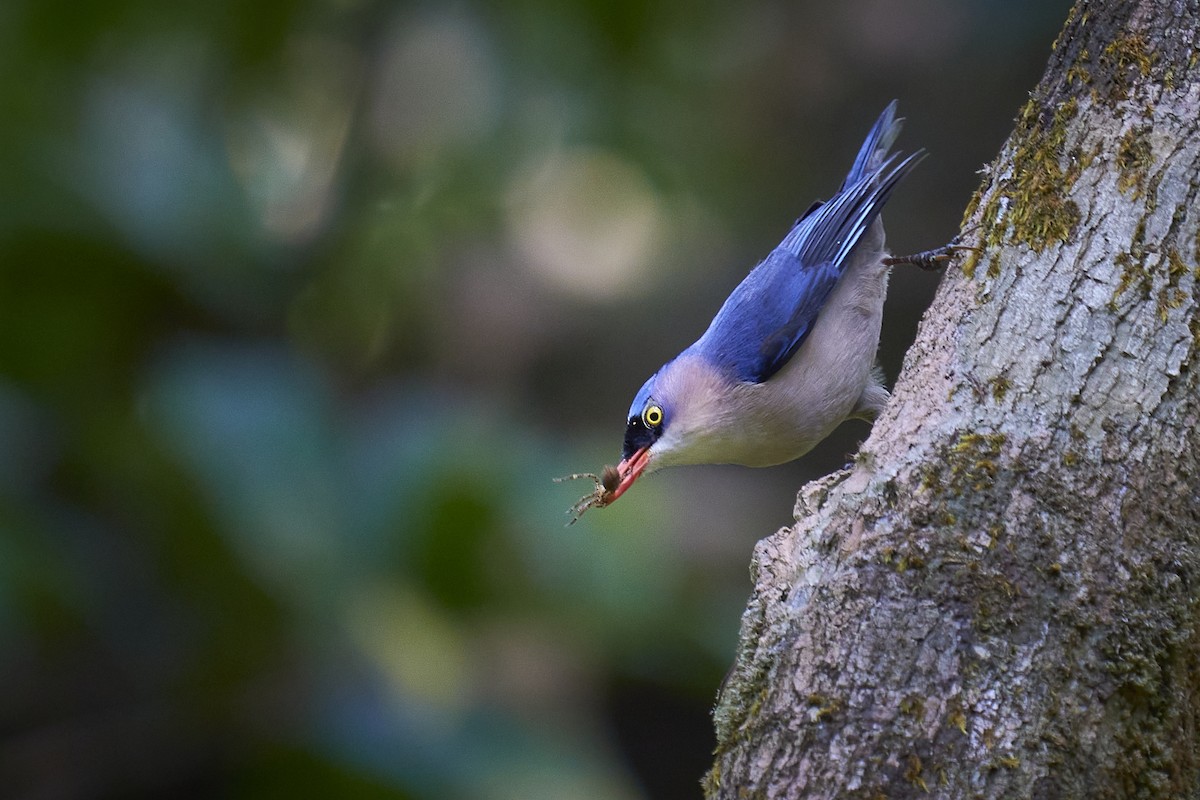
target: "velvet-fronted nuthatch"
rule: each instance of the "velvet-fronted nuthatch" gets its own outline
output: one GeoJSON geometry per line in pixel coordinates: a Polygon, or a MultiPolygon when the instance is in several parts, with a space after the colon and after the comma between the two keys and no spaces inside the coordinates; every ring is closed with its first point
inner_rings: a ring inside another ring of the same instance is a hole
{"type": "Polygon", "coordinates": [[[920,150],[904,158],[889,152],[902,126],[893,100],[872,127],[839,191],[828,201],[814,203],[780,243],[732,292],[702,336],[648,379],[636,395],[628,412],[621,463],[596,480],[596,491],[573,508],[576,517],[590,507],[607,505],[625,493],[641,475],[666,467],[697,464],[777,465],[803,456],[848,418],[874,420],[890,397],[875,362],[890,268],[901,261],[935,269],[953,247],[902,258],[888,257],[880,212],[897,185],[925,155],[920,150]]]}

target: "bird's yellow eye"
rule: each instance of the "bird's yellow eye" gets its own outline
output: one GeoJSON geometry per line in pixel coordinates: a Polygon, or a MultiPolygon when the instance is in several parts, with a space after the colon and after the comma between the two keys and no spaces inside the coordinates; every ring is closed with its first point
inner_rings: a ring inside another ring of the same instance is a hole
{"type": "Polygon", "coordinates": [[[662,408],[657,405],[650,405],[643,412],[642,418],[647,427],[654,427],[659,425],[663,422],[664,414],[662,408]]]}

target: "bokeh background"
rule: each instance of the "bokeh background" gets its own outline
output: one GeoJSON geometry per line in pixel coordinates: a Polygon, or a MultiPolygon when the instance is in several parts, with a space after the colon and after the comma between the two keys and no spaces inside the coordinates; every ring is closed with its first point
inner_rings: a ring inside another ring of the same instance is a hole
{"type": "MultiPolygon", "coordinates": [[[[872,121],[893,96],[909,121],[899,144],[932,153],[896,194],[887,215],[893,250],[916,251],[944,242],[1044,65],[1068,0],[863,0],[856,2],[485,2],[9,0],[0,5],[0,795],[19,798],[284,797],[617,799],[695,797],[714,742],[708,713],[733,653],[754,541],[789,523],[796,488],[845,462],[868,428],[852,424],[802,462],[768,470],[694,467],[642,481],[623,501],[566,529],[564,512],[589,486],[553,484],[550,478],[616,461],[628,402],[645,377],[701,332],[726,294],[810,203],[836,188],[872,121]]],[[[881,356],[892,378],[938,278],[907,269],[894,276],[881,356]]]]}

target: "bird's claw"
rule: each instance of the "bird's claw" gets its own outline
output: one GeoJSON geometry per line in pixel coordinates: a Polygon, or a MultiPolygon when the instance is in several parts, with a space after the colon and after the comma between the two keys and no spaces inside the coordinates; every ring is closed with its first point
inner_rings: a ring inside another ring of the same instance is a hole
{"type": "Polygon", "coordinates": [[[936,271],[942,268],[946,263],[954,258],[954,254],[960,251],[966,251],[981,252],[980,248],[959,244],[956,238],[948,244],[935,248],[910,255],[884,258],[884,264],[889,267],[901,264],[909,264],[926,271],[936,271]]]}

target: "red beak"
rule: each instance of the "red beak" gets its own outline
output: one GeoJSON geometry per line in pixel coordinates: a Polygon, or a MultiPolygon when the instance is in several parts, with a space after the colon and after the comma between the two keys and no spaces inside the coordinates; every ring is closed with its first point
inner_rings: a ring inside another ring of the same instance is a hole
{"type": "Polygon", "coordinates": [[[628,458],[621,461],[617,468],[620,478],[619,484],[611,493],[607,502],[611,503],[621,496],[635,482],[645,469],[649,461],[649,447],[643,447],[636,451],[628,458]]]}

